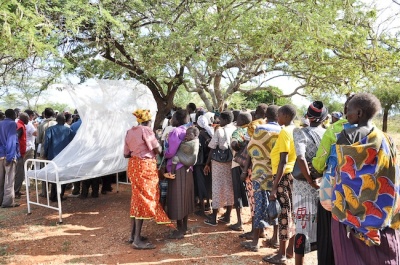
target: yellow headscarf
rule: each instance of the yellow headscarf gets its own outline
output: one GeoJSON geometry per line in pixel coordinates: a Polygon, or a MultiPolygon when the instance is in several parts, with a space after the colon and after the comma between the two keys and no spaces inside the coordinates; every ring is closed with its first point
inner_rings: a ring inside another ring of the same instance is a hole
{"type": "Polygon", "coordinates": [[[146,109],[139,109],[135,111],[132,114],[136,117],[137,121],[139,124],[144,122],[149,121],[152,119],[152,114],[151,116],[150,110],[146,109]]]}

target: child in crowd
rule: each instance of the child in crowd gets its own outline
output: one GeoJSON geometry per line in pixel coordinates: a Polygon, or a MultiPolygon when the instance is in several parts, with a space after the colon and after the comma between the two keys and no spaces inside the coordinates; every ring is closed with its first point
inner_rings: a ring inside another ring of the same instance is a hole
{"type": "Polygon", "coordinates": [[[181,143],[176,156],[173,157],[171,171],[164,174],[164,178],[175,179],[175,174],[176,166],[179,162],[187,166],[193,166],[196,162],[199,149],[199,129],[195,127],[191,127],[186,130],[185,140],[181,143]]]}

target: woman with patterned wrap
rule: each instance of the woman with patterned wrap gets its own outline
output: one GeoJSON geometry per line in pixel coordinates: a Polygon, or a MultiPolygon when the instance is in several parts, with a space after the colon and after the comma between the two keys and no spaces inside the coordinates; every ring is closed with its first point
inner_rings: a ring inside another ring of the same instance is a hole
{"type": "Polygon", "coordinates": [[[400,212],[399,189],[400,177],[396,160],[396,151],[393,141],[384,133],[372,125],[372,118],[377,114],[381,107],[379,100],[371,94],[361,93],[355,95],[349,102],[347,112],[347,119],[350,124],[358,124],[358,127],[343,130],[338,137],[336,148],[338,162],[335,183],[332,194],[332,238],[335,260],[336,264],[346,265],[371,264],[400,264],[400,212]]]}
{"type": "Polygon", "coordinates": [[[161,148],[156,138],[154,133],[151,129],[151,115],[150,110],[145,110],[139,109],[132,113],[136,118],[139,125],[131,128],[126,134],[124,150],[124,156],[129,159],[127,172],[132,188],[131,204],[130,215],[132,219],[132,226],[131,237],[129,241],[135,249],[152,249],[156,247],[149,242],[145,242],[145,238],[141,236],[141,230],[144,219],[149,219],[154,218],[158,224],[167,224],[171,223],[163,209],[159,201],[160,196],[158,186],[158,174],[155,155],[161,153],[161,148]]]}

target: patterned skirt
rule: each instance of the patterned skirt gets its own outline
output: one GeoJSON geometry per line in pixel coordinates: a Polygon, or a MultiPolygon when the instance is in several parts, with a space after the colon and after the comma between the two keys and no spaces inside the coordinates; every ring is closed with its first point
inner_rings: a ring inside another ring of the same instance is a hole
{"type": "Polygon", "coordinates": [[[154,218],[158,224],[167,224],[172,223],[164,211],[159,201],[160,197],[160,193],[158,183],[159,181],[157,167],[155,159],[143,159],[136,157],[129,158],[127,174],[131,183],[132,190],[130,214],[131,218],[144,219],[150,219],[154,218]]]}

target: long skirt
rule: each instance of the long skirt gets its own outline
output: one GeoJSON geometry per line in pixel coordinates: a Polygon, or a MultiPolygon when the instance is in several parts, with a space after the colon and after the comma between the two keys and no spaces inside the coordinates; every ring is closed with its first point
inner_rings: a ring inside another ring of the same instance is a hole
{"type": "Polygon", "coordinates": [[[158,186],[158,180],[159,182],[157,167],[155,159],[143,159],[136,157],[129,158],[127,174],[131,183],[132,190],[130,216],[133,218],[142,219],[150,219],[154,218],[158,224],[167,224],[171,222],[159,202],[160,194],[158,186]]]}
{"type": "Polygon", "coordinates": [[[307,181],[303,181],[294,179],[293,182],[293,205],[295,229],[295,234],[301,234],[305,236],[304,249],[304,253],[308,253],[311,249],[310,244],[317,241],[317,223],[318,195],[318,191],[307,183],[307,181]]]}
{"type": "Polygon", "coordinates": [[[231,162],[223,163],[212,160],[212,209],[218,209],[227,206],[233,206],[234,204],[233,184],[232,183],[231,167],[232,163],[231,162]]]}
{"type": "Polygon", "coordinates": [[[317,219],[317,253],[318,265],[335,265],[333,249],[332,243],[331,228],[332,215],[330,211],[328,211],[323,207],[321,203],[318,204],[317,219]]]}
{"type": "Polygon", "coordinates": [[[400,264],[400,231],[389,228],[380,231],[381,243],[379,246],[368,246],[362,241],[356,238],[352,230],[348,237],[345,225],[333,219],[332,220],[331,227],[333,247],[334,251],[335,264],[346,265],[376,265],[380,264],[391,265],[396,265],[400,264]]]}
{"type": "Polygon", "coordinates": [[[185,166],[176,171],[175,179],[168,179],[167,205],[167,211],[168,215],[171,220],[181,220],[185,217],[194,212],[195,207],[194,198],[194,184],[193,175],[191,170],[187,171],[185,166]]]}

